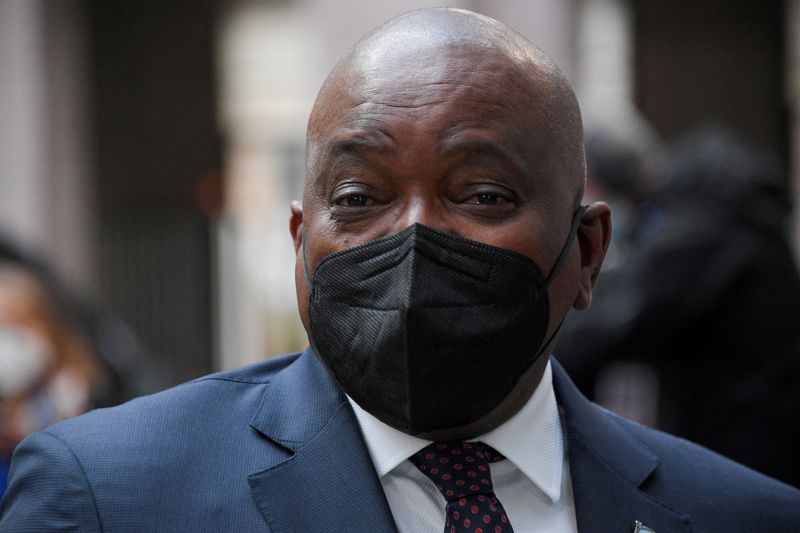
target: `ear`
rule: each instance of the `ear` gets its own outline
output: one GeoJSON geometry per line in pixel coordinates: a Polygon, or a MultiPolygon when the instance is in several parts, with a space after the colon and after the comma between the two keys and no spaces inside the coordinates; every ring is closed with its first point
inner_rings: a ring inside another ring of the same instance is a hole
{"type": "Polygon", "coordinates": [[[301,203],[298,201],[292,201],[290,208],[291,212],[289,224],[290,233],[293,241],[296,254],[299,253],[302,246],[303,234],[302,226],[303,216],[303,211],[301,203]]]}
{"type": "Polygon", "coordinates": [[[573,307],[578,310],[586,309],[591,304],[592,291],[597,281],[604,258],[610,242],[611,234],[611,215],[609,206],[602,202],[595,202],[587,209],[582,218],[577,234],[580,250],[581,265],[578,295],[573,303],[573,307]]]}

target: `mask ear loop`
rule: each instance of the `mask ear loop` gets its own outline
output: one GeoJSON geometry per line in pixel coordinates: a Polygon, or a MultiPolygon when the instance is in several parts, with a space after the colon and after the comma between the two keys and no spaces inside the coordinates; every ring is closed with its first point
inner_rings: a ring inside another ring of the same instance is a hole
{"type": "Polygon", "coordinates": [[[543,283],[542,288],[547,288],[552,280],[560,271],[570,251],[572,243],[574,242],[583,214],[585,213],[589,206],[580,206],[575,212],[573,216],[568,236],[564,244],[559,256],[556,261],[548,276],[543,283]]]}
{"type": "MultiPolygon", "coordinates": [[[[566,259],[577,234],[577,230],[580,224],[583,215],[587,210],[589,206],[580,206],[575,212],[572,220],[568,237],[554,266],[547,278],[543,284],[543,288],[547,288],[551,280],[557,275],[566,259]]],[[[533,361],[538,360],[544,350],[549,346],[559,333],[565,321],[566,315],[559,323],[555,330],[545,342],[541,346],[534,357],[533,361]]]]}
{"type": "Polygon", "coordinates": [[[301,229],[301,233],[302,245],[301,243],[303,258],[303,270],[306,283],[307,287],[312,293],[312,299],[313,297],[313,284],[308,271],[306,259],[306,240],[305,236],[304,225],[301,229]]]}

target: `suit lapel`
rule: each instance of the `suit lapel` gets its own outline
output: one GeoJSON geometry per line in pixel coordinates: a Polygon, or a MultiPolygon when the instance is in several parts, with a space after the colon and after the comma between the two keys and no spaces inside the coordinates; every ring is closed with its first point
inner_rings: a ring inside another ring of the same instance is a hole
{"type": "Polygon", "coordinates": [[[290,366],[278,374],[266,390],[259,409],[251,423],[252,427],[287,451],[285,457],[266,470],[249,475],[249,482],[255,499],[272,532],[345,531],[396,532],[392,516],[351,408],[342,393],[311,351],[307,350],[290,366]]]}
{"type": "Polygon", "coordinates": [[[658,458],[623,428],[616,418],[590,402],[580,394],[557,362],[552,359],[555,391],[564,414],[570,470],[572,481],[578,529],[581,533],[631,532],[637,520],[657,532],[691,532],[689,517],[659,502],[642,488],[646,481],[659,465],[658,458]]]}
{"type": "MultiPolygon", "coordinates": [[[[352,410],[342,393],[311,351],[307,350],[268,385],[251,426],[284,451],[283,457],[267,469],[248,476],[256,503],[273,533],[320,531],[362,531],[396,533],[396,527],[352,410]]],[[[558,363],[553,361],[555,391],[563,410],[578,529],[582,533],[630,532],[637,520],[658,532],[691,532],[689,517],[666,506],[644,491],[642,487],[659,464],[658,459],[622,427],[613,416],[602,411],[579,393],[558,363]]]]}

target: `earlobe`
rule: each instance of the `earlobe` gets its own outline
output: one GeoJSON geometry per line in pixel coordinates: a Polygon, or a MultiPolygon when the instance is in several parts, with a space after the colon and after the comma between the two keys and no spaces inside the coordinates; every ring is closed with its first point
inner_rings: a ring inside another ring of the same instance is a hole
{"type": "Polygon", "coordinates": [[[291,212],[289,226],[290,231],[296,253],[299,253],[302,245],[303,235],[303,228],[302,224],[303,220],[303,211],[301,203],[298,201],[292,201],[290,208],[291,212]]]}
{"type": "Polygon", "coordinates": [[[591,304],[592,291],[597,281],[604,258],[610,242],[611,234],[611,216],[609,206],[602,202],[595,202],[584,213],[578,232],[578,238],[581,262],[580,269],[579,290],[573,305],[574,309],[581,310],[586,308],[591,304]]]}

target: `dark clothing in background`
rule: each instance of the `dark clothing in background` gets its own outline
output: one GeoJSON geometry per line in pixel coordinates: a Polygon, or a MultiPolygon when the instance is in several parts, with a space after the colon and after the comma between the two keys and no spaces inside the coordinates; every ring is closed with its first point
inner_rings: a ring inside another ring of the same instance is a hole
{"type": "Polygon", "coordinates": [[[800,278],[783,228],[788,210],[780,174],[765,160],[718,132],[706,132],[683,143],[666,169],[666,185],[656,200],[655,230],[635,240],[627,263],[603,276],[590,310],[570,316],[559,342],[558,357],[584,391],[591,392],[603,367],[613,361],[636,361],[652,369],[657,377],[658,427],[687,438],[791,484],[800,485],[800,423],[800,278]]]}

